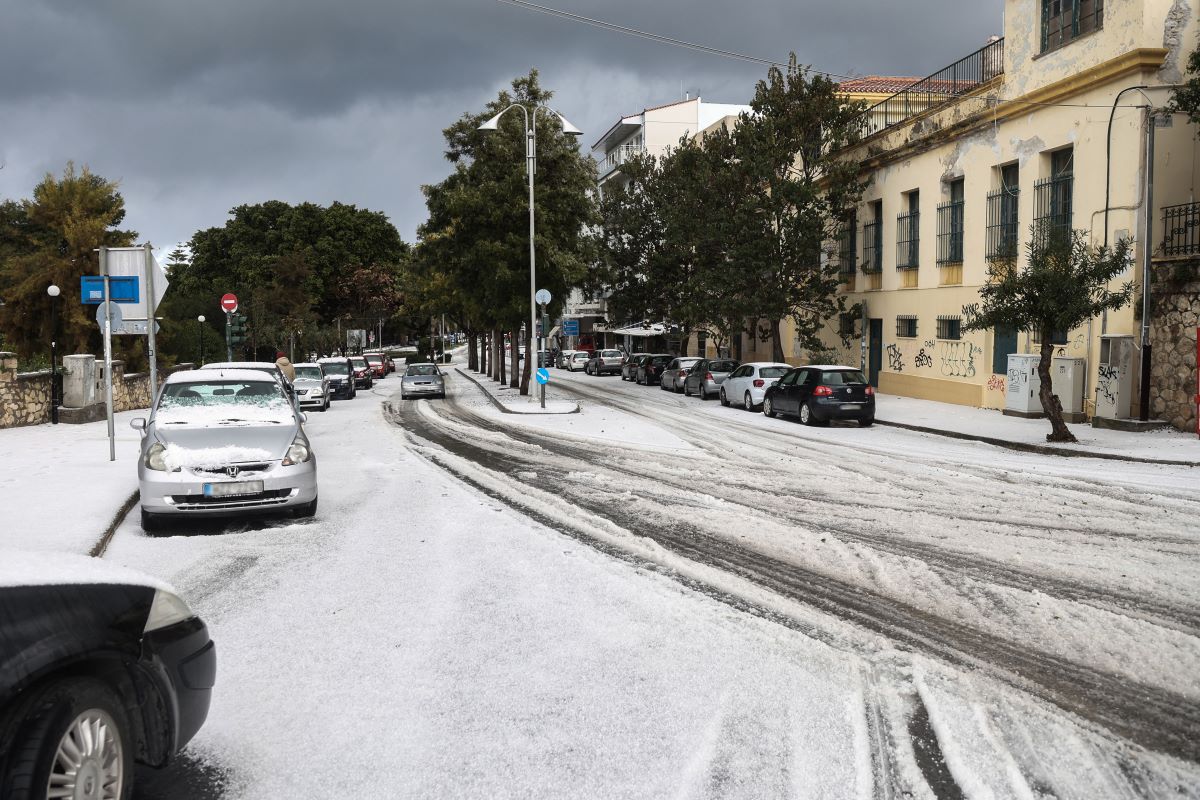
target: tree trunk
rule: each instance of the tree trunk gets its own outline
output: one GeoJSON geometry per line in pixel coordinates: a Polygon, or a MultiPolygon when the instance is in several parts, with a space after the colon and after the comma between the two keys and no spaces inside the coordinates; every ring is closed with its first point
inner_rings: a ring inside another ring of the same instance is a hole
{"type": "Polygon", "coordinates": [[[497,329],[496,336],[496,349],[497,357],[496,380],[503,385],[506,379],[506,367],[504,358],[503,343],[503,334],[497,329]]]}
{"type": "Polygon", "coordinates": [[[478,360],[476,348],[476,334],[472,331],[468,331],[468,369],[474,371],[478,371],[478,360]]]}
{"type": "Polygon", "coordinates": [[[732,353],[732,357],[740,362],[743,360],[743,332],[740,331],[735,334],[731,335],[732,353]]]}
{"type": "Polygon", "coordinates": [[[777,362],[784,362],[784,354],[781,335],[781,321],[773,318],[770,322],[772,349],[772,359],[777,362]]]}
{"type": "Polygon", "coordinates": [[[1043,331],[1038,372],[1040,381],[1039,398],[1043,409],[1052,424],[1052,432],[1045,437],[1048,442],[1078,442],[1067,427],[1063,419],[1063,410],[1059,397],[1053,392],[1052,383],[1051,364],[1054,346],[1051,341],[1052,336],[1050,331],[1043,331]]]}
{"type": "Polygon", "coordinates": [[[486,332],[482,332],[478,334],[479,338],[479,357],[478,372],[482,374],[487,374],[488,354],[488,341],[486,332]]]}
{"type": "Polygon", "coordinates": [[[685,357],[689,355],[688,351],[690,342],[690,331],[684,328],[681,332],[681,341],[678,356],[685,357]]]}
{"type": "Polygon", "coordinates": [[[510,388],[519,388],[520,384],[519,337],[519,329],[513,328],[510,335],[511,349],[511,361],[509,375],[509,384],[510,388]]]}
{"type": "Polygon", "coordinates": [[[525,365],[520,377],[520,394],[527,397],[530,393],[530,387],[533,365],[537,356],[534,350],[535,345],[531,335],[526,341],[526,354],[525,365]]]}

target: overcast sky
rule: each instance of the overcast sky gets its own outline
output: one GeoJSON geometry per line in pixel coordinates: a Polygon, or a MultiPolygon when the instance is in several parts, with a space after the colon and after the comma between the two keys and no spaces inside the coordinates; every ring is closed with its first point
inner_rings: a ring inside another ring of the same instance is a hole
{"type": "MultiPolygon", "coordinates": [[[[0,0],[0,199],[25,198],[46,171],[59,173],[70,158],[119,183],[128,209],[126,225],[159,247],[186,240],[198,229],[222,224],[235,205],[273,200],[351,203],[387,214],[409,242],[426,215],[419,186],[446,176],[441,130],[464,112],[478,110],[514,77],[536,66],[558,109],[585,132],[582,143],[588,148],[618,117],[679,98],[681,90],[714,102],[746,103],[765,67],[641,40],[487,0],[0,0]]],[[[975,50],[1001,28],[1002,0],[736,0],[540,0],[546,6],[758,57],[784,60],[791,49],[816,68],[844,74],[928,74],[975,50]]]]}

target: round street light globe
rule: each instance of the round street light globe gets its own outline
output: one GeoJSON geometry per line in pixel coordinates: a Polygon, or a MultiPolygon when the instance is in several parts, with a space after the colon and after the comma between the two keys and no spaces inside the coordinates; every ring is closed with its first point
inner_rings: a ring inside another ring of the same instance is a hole
{"type": "Polygon", "coordinates": [[[203,315],[199,315],[197,318],[198,322],[203,323],[206,321],[206,317],[203,315]]]}
{"type": "Polygon", "coordinates": [[[56,297],[60,295],[60,289],[57,285],[51,284],[47,289],[47,294],[52,297],[56,297]]]}

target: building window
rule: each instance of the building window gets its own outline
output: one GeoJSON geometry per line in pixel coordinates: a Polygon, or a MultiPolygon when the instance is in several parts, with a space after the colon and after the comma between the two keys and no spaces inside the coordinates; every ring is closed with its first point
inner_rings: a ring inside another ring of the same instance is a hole
{"type": "Polygon", "coordinates": [[[881,234],[882,218],[882,201],[876,201],[871,204],[872,210],[872,219],[863,225],[863,243],[861,267],[864,274],[880,273],[882,269],[882,238],[881,234]]]}
{"type": "Polygon", "coordinates": [[[839,336],[848,337],[855,335],[855,324],[857,316],[850,313],[839,313],[839,323],[838,332],[839,336]]]}
{"type": "Polygon", "coordinates": [[[1103,19],[1103,0],[1041,0],[1042,8],[1041,35],[1041,52],[1045,53],[1060,48],[1079,37],[1101,28],[1103,19]]]}
{"type": "Polygon", "coordinates": [[[899,338],[916,338],[918,334],[918,317],[910,315],[898,315],[896,318],[896,336],[899,338]]]}
{"type": "Polygon", "coordinates": [[[1000,185],[998,189],[988,194],[986,259],[991,260],[1009,260],[1016,258],[1018,247],[1019,223],[1018,211],[1019,201],[1019,167],[1016,163],[1000,167],[1000,185]]]}
{"type": "Polygon", "coordinates": [[[849,218],[843,225],[840,232],[838,256],[839,274],[844,279],[854,275],[856,271],[857,257],[857,215],[853,211],[849,218]]]}
{"type": "Polygon", "coordinates": [[[961,264],[963,260],[964,218],[964,179],[959,179],[949,183],[950,201],[938,206],[938,238],[937,261],[938,266],[950,264],[961,264]]]}
{"type": "Polygon", "coordinates": [[[1070,236],[1072,227],[1073,177],[1073,149],[1067,148],[1051,154],[1051,176],[1035,183],[1035,234],[1037,245],[1042,248],[1053,241],[1070,236]]]}
{"type": "Polygon", "coordinates": [[[961,340],[961,316],[939,316],[937,320],[937,338],[947,340],[961,340]]]}
{"type": "Polygon", "coordinates": [[[907,211],[898,215],[897,222],[897,270],[914,269],[919,268],[919,191],[906,193],[907,211]]]}

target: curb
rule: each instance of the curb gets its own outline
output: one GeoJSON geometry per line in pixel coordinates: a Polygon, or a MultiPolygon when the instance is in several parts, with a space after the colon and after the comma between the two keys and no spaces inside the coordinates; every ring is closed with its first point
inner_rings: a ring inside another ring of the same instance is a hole
{"type": "Polygon", "coordinates": [[[129,512],[140,501],[140,490],[135,491],[127,498],[115,514],[99,540],[89,551],[89,555],[93,557],[102,557],[117,529],[122,523],[129,512]]]}
{"type": "Polygon", "coordinates": [[[577,403],[575,409],[569,412],[531,412],[527,413],[515,412],[507,408],[484,387],[477,378],[463,371],[460,367],[455,367],[455,371],[467,378],[478,387],[495,407],[503,413],[521,416],[554,415],[571,414],[580,413],[580,409],[577,403]]]}
{"type": "Polygon", "coordinates": [[[1028,444],[983,436],[963,433],[904,423],[886,421],[876,417],[875,424],[968,441],[976,441],[1012,450],[1056,456],[1079,458],[1089,458],[1168,466],[1200,467],[1198,462],[1175,460],[1163,460],[1063,448],[1046,445],[1028,444]]]}

